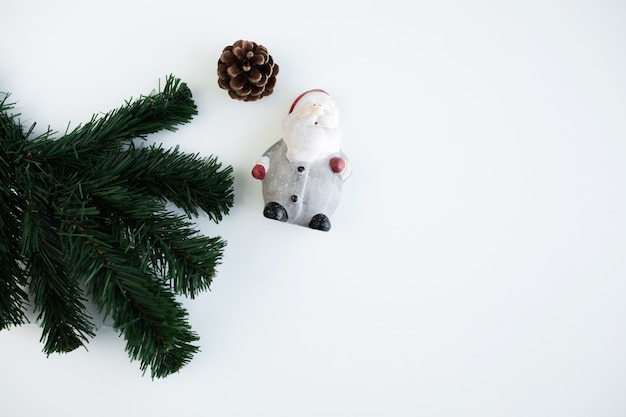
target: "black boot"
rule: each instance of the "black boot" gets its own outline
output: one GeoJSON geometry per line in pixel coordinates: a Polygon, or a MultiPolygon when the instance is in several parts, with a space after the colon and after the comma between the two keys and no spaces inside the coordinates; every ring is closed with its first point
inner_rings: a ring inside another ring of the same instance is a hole
{"type": "Polygon", "coordinates": [[[313,216],[309,224],[309,228],[310,228],[323,231],[329,231],[331,227],[331,224],[329,219],[326,215],[322,214],[315,214],[317,215],[313,216]]]}
{"type": "Polygon", "coordinates": [[[288,217],[287,213],[284,207],[278,203],[274,202],[270,202],[266,204],[263,213],[263,215],[267,218],[283,222],[287,222],[288,217]]]}

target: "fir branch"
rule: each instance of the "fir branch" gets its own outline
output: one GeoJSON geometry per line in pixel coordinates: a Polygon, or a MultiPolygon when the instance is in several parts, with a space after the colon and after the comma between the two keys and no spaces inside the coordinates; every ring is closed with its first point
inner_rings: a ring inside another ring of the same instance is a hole
{"type": "MultiPolygon", "coordinates": [[[[140,194],[119,184],[117,181],[112,180],[105,184],[92,189],[93,184],[84,184],[82,188],[84,193],[90,195],[92,203],[103,216],[93,216],[98,225],[82,226],[89,232],[94,228],[105,227],[113,240],[126,252],[134,251],[144,268],[152,269],[156,277],[164,282],[177,293],[194,298],[199,292],[209,289],[216,267],[221,260],[221,255],[226,244],[221,238],[211,238],[200,235],[184,217],[166,210],[165,202],[149,194],[140,194]]],[[[68,215],[75,212],[67,211],[68,215]]]]}
{"type": "MultiPolygon", "coordinates": [[[[127,243],[141,253],[137,255],[151,266],[176,292],[193,298],[201,291],[208,289],[226,243],[222,239],[199,236],[190,223],[179,216],[165,211],[165,199],[170,195],[176,205],[189,212],[198,210],[193,204],[200,204],[197,200],[204,198],[205,205],[213,204],[214,219],[221,218],[232,204],[232,167],[220,171],[221,165],[213,158],[203,160],[194,155],[187,156],[177,151],[165,151],[160,148],[153,147],[138,149],[132,148],[109,157],[99,165],[94,167],[89,179],[80,181],[81,198],[89,198],[91,203],[99,212],[106,213],[106,219],[115,233],[115,241],[127,243]],[[215,190],[207,197],[200,194],[197,187],[184,183],[194,181],[186,171],[179,168],[192,166],[191,172],[209,184],[216,183],[220,188],[220,194],[215,190]],[[176,196],[173,183],[184,184],[178,186],[182,197],[176,196]],[[204,172],[214,173],[205,179],[204,172]],[[160,177],[159,172],[166,172],[166,176],[160,177]],[[163,189],[156,188],[160,181],[163,189]]],[[[66,213],[80,213],[68,211],[66,207],[66,213]]]]}
{"type": "Polygon", "coordinates": [[[20,125],[15,122],[16,116],[7,113],[13,109],[13,104],[8,102],[9,95],[7,93],[0,101],[0,329],[21,325],[27,321],[24,310],[28,300],[28,294],[23,289],[27,283],[26,274],[22,267],[23,259],[20,252],[21,228],[21,221],[23,210],[23,202],[18,196],[14,187],[15,181],[15,170],[12,161],[17,149],[25,140],[24,133],[20,125]]]}
{"type": "Polygon", "coordinates": [[[3,151],[2,162],[5,168],[9,165],[11,151],[17,147],[15,143],[21,144],[25,139],[23,129],[20,123],[16,121],[18,114],[9,114],[14,108],[15,104],[8,101],[10,94],[5,94],[0,103],[0,145],[3,151]]]}
{"type": "Polygon", "coordinates": [[[48,354],[55,352],[69,352],[85,344],[95,334],[93,325],[83,303],[84,299],[77,280],[82,276],[73,276],[68,273],[69,262],[59,238],[59,230],[56,230],[53,209],[40,201],[34,200],[26,211],[24,218],[24,236],[22,242],[22,251],[29,266],[30,283],[29,288],[34,297],[35,312],[39,312],[37,318],[41,323],[43,330],[44,351],[48,354]]]}
{"type": "Polygon", "coordinates": [[[41,143],[34,141],[24,148],[26,152],[40,151],[42,156],[48,159],[59,158],[66,158],[72,155],[77,159],[89,159],[110,151],[117,151],[121,145],[126,145],[134,139],[139,138],[144,139],[150,134],[163,130],[177,131],[177,125],[187,123],[197,114],[197,108],[193,100],[191,91],[186,84],[170,75],[166,79],[163,91],[147,96],[141,96],[136,100],[129,100],[121,107],[103,115],[94,115],[91,121],[79,126],[59,139],[53,140],[49,137],[41,143]]]}
{"type": "MultiPolygon", "coordinates": [[[[28,321],[23,313],[28,300],[28,294],[23,289],[27,284],[27,276],[22,267],[23,263],[23,258],[20,251],[21,233],[20,221],[23,209],[21,200],[15,194],[13,190],[3,188],[0,192],[0,320],[0,329],[6,328],[12,325],[18,326],[28,321]]],[[[3,170],[7,167],[3,166],[0,169],[0,184],[4,184],[6,171],[3,170]]]]}
{"type": "Polygon", "coordinates": [[[197,154],[186,154],[181,152],[178,147],[166,151],[159,146],[151,146],[147,148],[132,148],[122,154],[103,160],[102,165],[95,168],[95,172],[108,172],[112,175],[124,175],[128,180],[128,185],[139,191],[154,195],[166,201],[170,201],[185,212],[189,217],[199,215],[198,208],[204,211],[214,221],[221,221],[223,215],[228,213],[233,203],[234,195],[232,185],[232,167],[222,167],[215,157],[202,158],[197,154]]]}
{"type": "MultiPolygon", "coordinates": [[[[161,263],[162,273],[175,292],[193,298],[202,291],[208,290],[215,274],[216,267],[221,261],[221,255],[226,244],[224,240],[217,238],[212,238],[201,236],[191,236],[182,238],[175,236],[168,238],[166,234],[162,234],[161,241],[164,257],[170,260],[167,264],[161,263]]],[[[196,232],[188,228],[188,232],[194,233],[196,232]]],[[[183,222],[181,230],[185,227],[183,222]]]]}
{"type": "MultiPolygon", "coordinates": [[[[177,293],[194,298],[198,293],[209,289],[226,242],[220,238],[212,238],[199,235],[183,217],[168,213],[143,224],[142,235],[125,236],[122,240],[133,241],[136,250],[141,258],[145,260],[155,272],[156,276],[177,293]]],[[[137,230],[131,226],[124,230],[137,230]]]]}
{"type": "Polygon", "coordinates": [[[84,234],[82,238],[88,238],[88,244],[82,246],[91,250],[94,270],[86,281],[87,289],[98,307],[113,318],[115,328],[119,330],[127,341],[126,349],[133,360],[139,360],[143,371],[150,367],[152,377],[163,377],[177,371],[189,361],[198,348],[191,343],[198,340],[197,334],[193,333],[186,319],[187,313],[174,298],[173,294],[156,280],[149,270],[145,270],[132,251],[115,244],[114,236],[107,234],[104,226],[98,230],[93,230],[91,234],[84,234]]]}
{"type": "Polygon", "coordinates": [[[22,127],[6,98],[0,101],[0,264],[0,328],[20,324],[25,320],[23,312],[27,298],[26,287],[33,296],[34,307],[43,328],[42,339],[46,353],[68,351],[85,344],[93,334],[93,325],[83,306],[84,295],[78,284],[85,283],[86,293],[103,312],[113,318],[115,327],[126,339],[126,349],[132,360],[139,360],[143,372],[150,368],[153,377],[164,377],[184,366],[198,349],[193,343],[199,339],[187,323],[187,311],[174,299],[178,293],[192,297],[209,288],[225,246],[222,238],[201,236],[188,219],[203,210],[217,223],[233,204],[232,167],[222,167],[215,157],[204,158],[158,147],[137,148],[132,140],[163,129],[174,130],[178,124],[187,123],[197,111],[188,86],[169,76],[162,92],[127,101],[121,108],[94,118],[58,139],[50,131],[31,139],[34,124],[28,131],[22,127]],[[166,210],[167,201],[184,210],[187,218],[166,210]]]}

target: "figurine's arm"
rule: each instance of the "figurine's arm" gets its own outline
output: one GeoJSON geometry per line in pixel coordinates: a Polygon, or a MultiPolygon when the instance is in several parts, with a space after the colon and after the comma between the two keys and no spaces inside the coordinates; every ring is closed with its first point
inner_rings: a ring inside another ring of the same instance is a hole
{"type": "Polygon", "coordinates": [[[263,180],[268,169],[269,169],[270,159],[280,146],[285,142],[281,139],[269,148],[265,152],[257,162],[252,170],[252,176],[256,179],[263,180]]]}
{"type": "Polygon", "coordinates": [[[253,168],[252,171],[252,175],[255,179],[262,180],[263,180],[268,169],[270,160],[269,157],[264,155],[258,160],[256,164],[253,168]]]}
{"type": "Polygon", "coordinates": [[[351,163],[344,157],[333,157],[330,161],[330,167],[332,171],[339,174],[344,181],[351,175],[352,169],[351,163]]]}

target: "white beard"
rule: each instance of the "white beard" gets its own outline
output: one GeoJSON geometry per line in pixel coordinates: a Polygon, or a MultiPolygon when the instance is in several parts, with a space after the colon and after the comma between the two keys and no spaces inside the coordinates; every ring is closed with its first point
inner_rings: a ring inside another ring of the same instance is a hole
{"type": "Polygon", "coordinates": [[[332,154],[340,151],[340,133],[336,127],[336,123],[330,123],[331,127],[325,127],[329,125],[321,120],[319,124],[313,124],[302,121],[295,117],[291,116],[285,120],[284,127],[284,140],[287,146],[287,151],[286,156],[289,161],[294,162],[313,162],[332,154]]]}

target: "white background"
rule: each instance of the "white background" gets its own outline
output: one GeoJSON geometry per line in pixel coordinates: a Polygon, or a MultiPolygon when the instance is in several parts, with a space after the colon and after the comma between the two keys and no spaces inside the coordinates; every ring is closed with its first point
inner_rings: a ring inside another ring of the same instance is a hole
{"type": "Polygon", "coordinates": [[[361,2],[315,1],[53,1],[3,0],[0,4],[0,91],[10,91],[26,126],[36,121],[38,133],[50,128],[61,132],[140,94],[148,94],[171,72],[189,84],[200,114],[176,133],[155,134],[149,141],[217,158],[234,168],[236,199],[231,214],[216,226],[203,216],[196,221],[203,234],[222,237],[229,242],[211,291],[185,303],[202,351],[180,372],[160,381],[141,374],[138,363],[129,361],[122,338],[104,323],[86,349],[45,358],[36,323],[0,332],[0,414],[13,417],[30,416],[396,416],[625,416],[626,406],[626,6],[623,1],[400,1],[361,2]],[[260,184],[249,173],[260,154],[282,136],[281,122],[295,96],[309,88],[324,88],[334,96],[342,115],[343,148],[354,166],[330,232],[325,233],[263,219],[260,184]],[[281,68],[274,94],[254,103],[236,102],[217,86],[216,63],[222,49],[240,38],[264,44],[281,68]]]}

